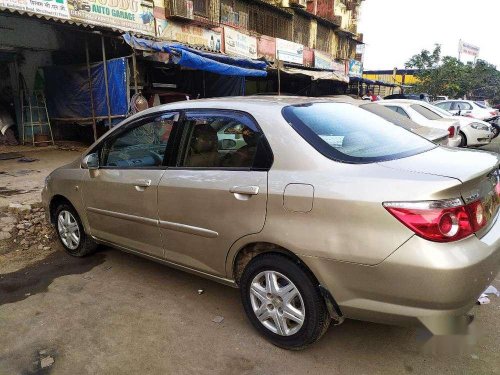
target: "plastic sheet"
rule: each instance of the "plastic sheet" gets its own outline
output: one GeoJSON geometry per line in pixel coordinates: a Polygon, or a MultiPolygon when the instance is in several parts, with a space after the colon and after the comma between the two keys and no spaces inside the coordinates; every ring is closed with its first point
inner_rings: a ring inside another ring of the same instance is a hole
{"type": "Polygon", "coordinates": [[[266,62],[262,61],[233,57],[226,55],[215,54],[197,50],[178,43],[158,42],[136,37],[129,34],[124,34],[123,37],[128,44],[135,49],[157,52],[165,52],[171,54],[172,62],[179,65],[193,69],[201,70],[222,75],[249,77],[266,77],[268,73],[264,70],[267,66],[266,62]]]}
{"type": "MultiPolygon", "coordinates": [[[[73,65],[69,66],[51,66],[43,68],[45,83],[45,93],[50,118],[92,118],[92,111],[90,97],[88,74],[86,65],[73,65]]],[[[126,115],[128,110],[127,62],[125,58],[107,60],[107,67],[111,116],[126,115]]],[[[104,76],[104,63],[91,64],[91,71],[95,116],[108,116],[106,97],[106,92],[104,76]]]]}

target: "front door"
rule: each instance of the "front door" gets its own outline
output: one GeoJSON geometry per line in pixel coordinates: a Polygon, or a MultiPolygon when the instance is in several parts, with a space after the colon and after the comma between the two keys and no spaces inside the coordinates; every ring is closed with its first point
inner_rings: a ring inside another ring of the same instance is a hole
{"type": "Polygon", "coordinates": [[[93,236],[123,247],[163,258],[163,249],[158,224],[157,193],[158,185],[166,168],[164,161],[171,129],[178,117],[178,113],[167,113],[138,120],[123,127],[106,139],[98,149],[100,164],[99,169],[90,171],[91,179],[84,186],[83,194],[91,232],[93,236]]]}
{"type": "Polygon", "coordinates": [[[259,232],[263,228],[266,215],[267,191],[267,171],[272,161],[272,155],[261,131],[255,122],[249,115],[240,112],[215,110],[187,110],[180,132],[182,140],[175,160],[162,177],[158,189],[159,225],[165,244],[165,256],[167,260],[218,276],[225,276],[226,256],[233,242],[246,235],[259,232]]]}

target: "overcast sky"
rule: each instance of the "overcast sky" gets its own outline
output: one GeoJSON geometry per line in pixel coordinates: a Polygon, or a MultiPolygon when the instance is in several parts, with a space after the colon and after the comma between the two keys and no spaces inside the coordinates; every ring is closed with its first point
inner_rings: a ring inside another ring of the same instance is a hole
{"type": "Polygon", "coordinates": [[[432,50],[435,43],[441,44],[443,54],[458,57],[458,45],[460,39],[481,48],[479,57],[495,65],[500,69],[500,0],[366,0],[362,2],[360,19],[358,31],[364,33],[365,51],[364,64],[365,70],[403,68],[406,61],[413,55],[424,49],[432,50]]]}

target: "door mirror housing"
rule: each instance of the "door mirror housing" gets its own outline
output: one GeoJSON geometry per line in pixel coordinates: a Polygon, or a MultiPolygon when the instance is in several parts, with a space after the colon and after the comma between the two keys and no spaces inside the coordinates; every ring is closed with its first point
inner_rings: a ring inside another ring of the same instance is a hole
{"type": "Polygon", "coordinates": [[[94,170],[99,168],[99,159],[97,153],[92,153],[87,155],[83,158],[81,163],[81,167],[85,169],[94,170]]]}

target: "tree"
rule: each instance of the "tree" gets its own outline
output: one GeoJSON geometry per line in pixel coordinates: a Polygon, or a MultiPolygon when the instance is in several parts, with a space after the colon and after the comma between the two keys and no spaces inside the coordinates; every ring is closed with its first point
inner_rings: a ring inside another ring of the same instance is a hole
{"type": "Polygon", "coordinates": [[[411,57],[405,65],[406,69],[416,69],[415,75],[418,79],[418,83],[411,90],[418,93],[425,92],[432,96],[443,95],[455,98],[464,97],[482,99],[491,99],[496,102],[500,102],[500,73],[495,66],[483,60],[479,60],[474,64],[469,63],[465,64],[453,57],[449,56],[441,57],[441,46],[437,44],[432,52],[424,49],[418,54],[411,57]]]}

